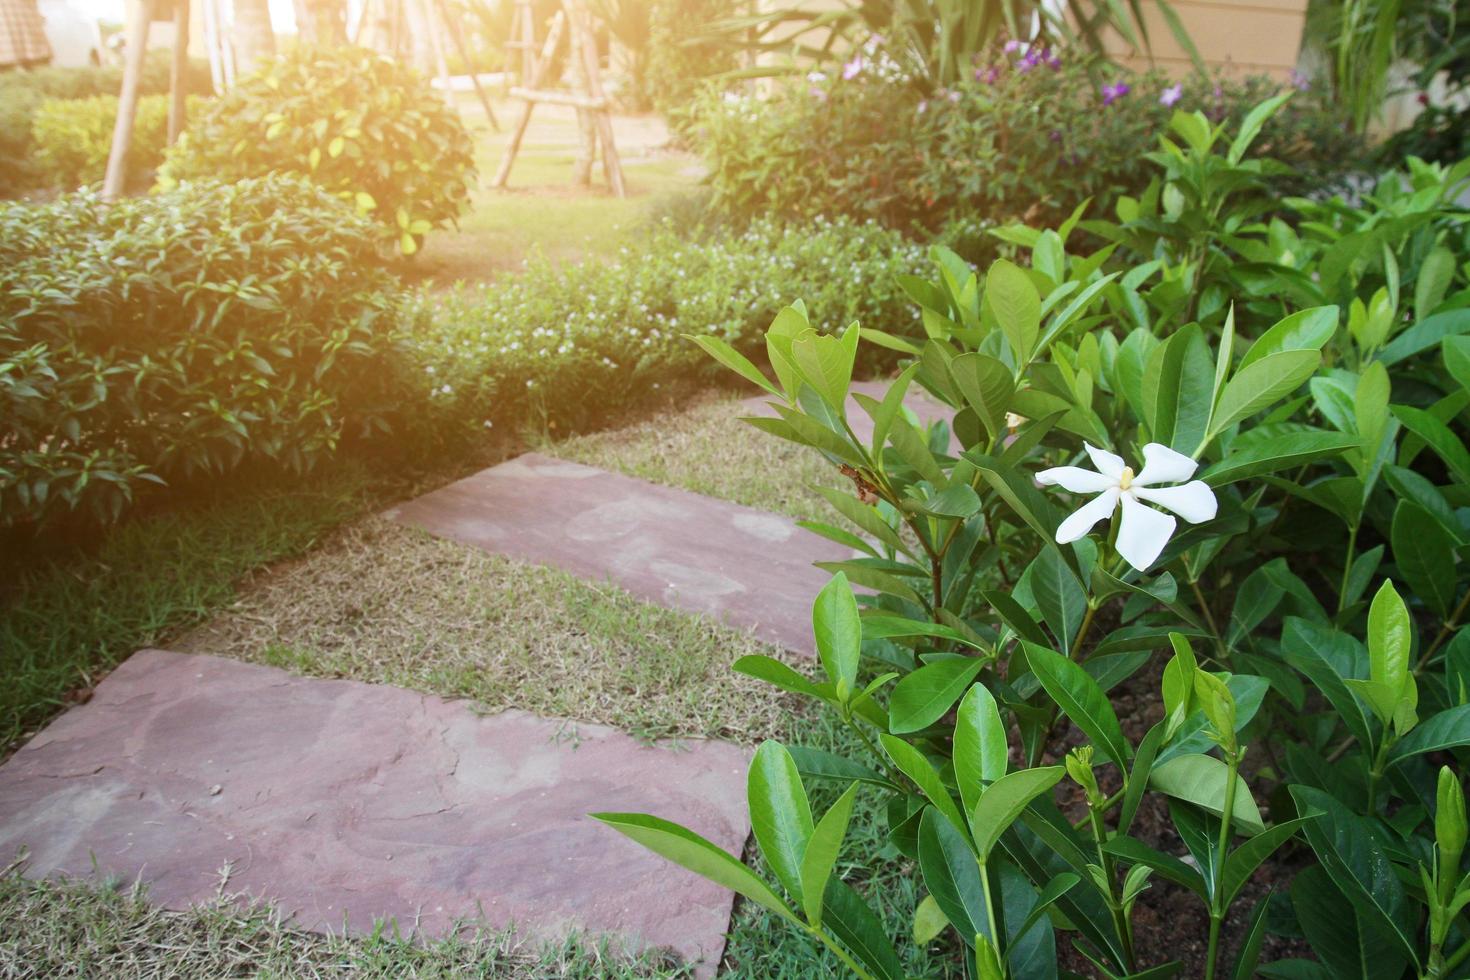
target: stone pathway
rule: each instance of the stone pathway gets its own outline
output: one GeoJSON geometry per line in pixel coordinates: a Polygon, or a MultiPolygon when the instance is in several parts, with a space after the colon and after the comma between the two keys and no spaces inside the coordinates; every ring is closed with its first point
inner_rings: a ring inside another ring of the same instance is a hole
{"type": "Polygon", "coordinates": [[[91,701],[67,711],[0,768],[0,858],[30,848],[30,874],[99,872],[149,882],[153,899],[175,909],[214,897],[228,867],[226,890],[272,899],[306,928],[367,932],[376,918],[396,917],[401,928],[442,935],[457,917],[481,913],[496,926],[516,925],[523,935],[557,937],[571,930],[621,934],[632,947],[670,947],[711,977],[719,962],[732,904],[731,893],[670,864],[585,816],[598,810],[649,811],[682,823],[738,854],[750,830],[744,799],[747,750],[719,742],[690,742],[679,748],[649,747],[605,726],[564,724],[513,711],[480,718],[466,705],[387,686],[299,677],[276,669],[206,656],[147,650],[135,654],[99,685],[91,701]]]}
{"type": "Polygon", "coordinates": [[[851,557],[851,551],[797,526],[793,519],[531,452],[389,510],[385,516],[447,538],[526,561],[555,566],[592,581],[609,580],[646,601],[709,615],[794,651],[812,653],[811,602],[830,576],[811,563],[851,557]]]}
{"type": "MultiPolygon", "coordinates": [[[[571,931],[619,935],[629,949],[669,947],[710,977],[718,967],[732,905],[731,893],[672,865],[586,817],[598,810],[651,812],[684,824],[737,854],[750,832],[744,797],[748,750],[718,741],[647,747],[609,727],[553,721],[513,710],[481,718],[466,705],[389,686],[299,677],[279,670],[210,656],[147,650],[136,653],[98,686],[92,700],[63,714],[0,768],[0,860],[28,848],[30,875],[100,873],[147,881],[154,900],[177,909],[224,892],[272,900],[306,929],[369,931],[378,919],[396,918],[401,929],[436,935],[475,915],[527,937],[559,938],[571,931]]],[[[789,518],[539,454],[527,454],[390,510],[387,517],[469,545],[618,585],[644,600],[712,616],[794,651],[812,653],[811,602],[829,576],[812,563],[849,557],[848,550],[800,528],[789,518]]],[[[947,416],[949,410],[916,390],[907,401],[924,423],[947,416]]],[[[851,421],[861,438],[871,438],[871,421],[854,404],[851,421]]],[[[880,397],[883,384],[858,384],[855,389],[880,397]]],[[[757,398],[747,408],[770,412],[757,398]]]]}

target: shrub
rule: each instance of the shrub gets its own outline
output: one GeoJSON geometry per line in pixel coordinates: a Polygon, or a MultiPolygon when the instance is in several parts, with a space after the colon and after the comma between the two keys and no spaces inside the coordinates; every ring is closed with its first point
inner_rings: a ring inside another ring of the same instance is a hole
{"type": "MultiPolygon", "coordinates": [[[[32,136],[40,169],[52,185],[64,189],[73,189],[81,185],[101,181],[105,175],[119,100],[116,96],[104,95],[80,99],[47,100],[38,107],[32,118],[32,136]]],[[[126,184],[135,186],[149,180],[161,162],[167,145],[169,95],[143,96],[139,101],[128,158],[126,184]]],[[[201,101],[191,96],[188,101],[189,113],[200,111],[201,101]]]]}
{"type": "MultiPolygon", "coordinates": [[[[49,67],[24,71],[0,72],[0,159],[6,162],[0,169],[0,196],[10,196],[51,183],[57,183],[36,158],[32,130],[32,116],[41,105],[50,99],[71,100],[118,94],[121,84],[121,67],[108,66],[73,68],[49,67]]],[[[169,85],[169,52],[152,52],[146,61],[139,91],[145,96],[167,92],[169,85]]],[[[185,78],[186,92],[204,94],[212,91],[208,70],[204,62],[192,62],[185,78]]]]}
{"type": "Polygon", "coordinates": [[[763,324],[781,307],[803,296],[816,321],[834,329],[855,319],[904,331],[914,314],[903,305],[894,274],[916,271],[922,261],[921,250],[898,235],[872,224],[818,221],[788,228],[762,221],[740,234],[721,234],[704,241],[685,241],[666,224],[638,249],[625,249],[617,262],[566,267],[540,261],[518,277],[474,289],[422,298],[413,341],[415,356],[434,391],[434,415],[467,429],[534,422],[563,432],[600,424],[609,411],[637,404],[671,376],[710,375],[700,355],[679,335],[687,333],[718,337],[754,353],[763,324]]]}
{"type": "Polygon", "coordinates": [[[0,204],[0,416],[7,420],[0,448],[0,527],[38,525],[79,513],[95,519],[115,519],[145,485],[212,479],[246,464],[267,463],[300,472],[346,439],[379,431],[403,381],[393,337],[394,305],[381,290],[391,282],[376,264],[373,227],[340,202],[300,179],[275,177],[228,184],[187,184],[167,193],[106,204],[88,190],[42,205],[0,204]]]}
{"type": "MultiPolygon", "coordinates": [[[[1137,159],[1158,144],[1173,107],[1206,108],[1221,120],[1236,121],[1269,84],[1261,79],[1238,83],[1202,79],[1172,85],[1162,74],[1131,74],[1069,56],[1005,54],[953,89],[926,97],[876,48],[856,57],[837,79],[815,74],[805,84],[784,87],[768,100],[710,91],[702,99],[694,138],[710,162],[716,207],[735,216],[837,214],[875,218],[893,227],[938,230],[956,219],[1023,220],[1046,224],[1059,223],[1086,198],[1105,210],[1118,195],[1139,192],[1151,176],[1137,159]]],[[[1311,165],[1310,180],[1351,165],[1354,158],[1340,129],[1310,93],[1302,93],[1290,119],[1282,117],[1263,138],[1262,148],[1290,162],[1311,165]]]]}
{"type": "Polygon", "coordinates": [[[1054,229],[1002,229],[1023,251],[980,272],[936,248],[934,276],[903,281],[922,311],[923,334],[897,339],[863,327],[823,337],[798,305],[779,312],[765,334],[771,376],[719,339],[701,338],[704,349],[785,407],[761,429],[816,451],[854,485],[826,495],[842,524],[804,525],[854,550],[812,605],[819,666],[809,676],[769,657],[743,657],[734,668],[821,705],[856,736],[847,755],[768,741],[754,756],[747,784],[753,831],[775,884],[684,828],[645,814],[594,815],[644,846],[716,880],[825,945],[860,977],[904,977],[903,961],[868,903],[835,869],[875,865],[879,853],[840,855],[851,821],[886,813],[887,844],[914,862],[913,941],[925,945],[954,929],[957,973],[998,979],[1059,976],[1086,960],[1103,976],[1215,976],[1458,977],[1470,955],[1464,773],[1470,758],[1470,572],[1463,559],[1465,485],[1470,479],[1470,297],[1463,209],[1451,203],[1470,178],[1470,160],[1448,170],[1413,161],[1356,206],[1343,200],[1263,204],[1258,183],[1276,167],[1246,154],[1279,103],[1265,102],[1238,127],[1214,126],[1203,112],[1176,113],[1157,163],[1162,183],[1126,207],[1123,242],[1078,251],[1073,219],[1054,229]],[[884,399],[849,402],[849,379],[865,338],[912,355],[884,399]],[[926,431],[896,410],[912,385],[953,407],[953,425],[926,431]],[[1267,933],[1301,939],[1319,959],[1261,963],[1267,933]],[[1232,303],[1202,295],[1224,283],[1260,286],[1274,276],[1278,287],[1232,303]],[[1266,862],[1283,890],[1246,904],[1247,885],[1266,862]],[[807,789],[822,781],[842,793],[824,815],[813,812],[807,789]],[[1248,250],[1243,270],[1204,256],[1225,246],[1248,250]],[[845,423],[854,410],[872,417],[872,445],[845,423]],[[1139,944],[1139,907],[1166,925],[1139,944]],[[1300,239],[1284,218],[1302,212],[1300,239]],[[860,794],[887,806],[854,808],[860,794]]]}
{"type": "Polygon", "coordinates": [[[415,252],[427,231],[452,221],[464,210],[475,171],[472,144],[460,120],[417,71],[364,48],[314,49],[302,46],[280,57],[206,107],[168,154],[159,177],[163,188],[193,178],[237,179],[279,172],[300,174],[377,219],[404,255],[415,252]]]}

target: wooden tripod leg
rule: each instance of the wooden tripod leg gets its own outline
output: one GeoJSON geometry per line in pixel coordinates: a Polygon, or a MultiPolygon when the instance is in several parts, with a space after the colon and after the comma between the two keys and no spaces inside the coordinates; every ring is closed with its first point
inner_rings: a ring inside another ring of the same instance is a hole
{"type": "Polygon", "coordinates": [[[475,91],[493,130],[498,133],[500,129],[488,96],[480,82],[477,70],[471,60],[460,32],[460,24],[448,5],[447,0],[432,0],[438,7],[443,23],[458,53],[464,62],[468,71],[475,91]]]}
{"type": "Polygon", "coordinates": [[[174,21],[175,35],[170,74],[170,92],[171,98],[168,116],[168,144],[174,143],[185,127],[187,107],[186,98],[186,75],[188,67],[189,29],[189,0],[175,0],[174,21]]]}
{"type": "MultiPolygon", "coordinates": [[[[529,124],[535,103],[527,98],[492,185],[498,188],[505,187],[516,156],[529,124]]],[[[565,22],[562,12],[554,17],[539,59],[533,63],[529,87],[533,90],[539,87],[558,45],[565,22]]]]}
{"type": "Polygon", "coordinates": [[[102,195],[105,200],[115,199],[124,189],[126,166],[137,108],[150,25],[155,11],[155,0],[134,0],[132,7],[133,22],[129,26],[126,57],[117,115],[104,181],[102,195]]]}
{"type": "Polygon", "coordinates": [[[602,106],[596,112],[596,124],[602,147],[604,172],[615,194],[619,197],[626,197],[626,187],[619,157],[615,146],[611,115],[606,106],[606,97],[601,85],[595,41],[589,28],[584,0],[564,0],[569,16],[577,19],[580,29],[573,34],[581,37],[580,52],[589,96],[602,106]]]}

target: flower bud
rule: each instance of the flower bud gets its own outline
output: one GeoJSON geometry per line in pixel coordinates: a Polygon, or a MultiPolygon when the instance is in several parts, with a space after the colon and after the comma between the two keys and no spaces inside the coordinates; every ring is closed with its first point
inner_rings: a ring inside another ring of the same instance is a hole
{"type": "Polygon", "coordinates": [[[1435,835],[1443,864],[1441,873],[1453,877],[1458,876],[1458,867],[1467,841],[1467,823],[1465,798],[1458,779],[1448,765],[1440,769],[1437,790],[1437,809],[1435,819],[1435,835]]]}

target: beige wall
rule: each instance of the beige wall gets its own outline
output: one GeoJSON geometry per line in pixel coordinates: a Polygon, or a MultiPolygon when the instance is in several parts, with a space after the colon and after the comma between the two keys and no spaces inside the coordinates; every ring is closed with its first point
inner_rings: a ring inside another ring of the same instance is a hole
{"type": "MultiPolygon", "coordinates": [[[[1172,7],[1177,12],[1199,53],[1211,68],[1221,68],[1230,73],[1246,74],[1265,73],[1285,80],[1297,65],[1306,9],[1306,0],[1173,0],[1172,7]]],[[[1189,56],[1175,38],[1155,5],[1143,4],[1154,65],[1173,74],[1185,74],[1193,68],[1189,56]]],[[[1122,37],[1115,37],[1106,47],[1128,65],[1147,67],[1150,57],[1133,53],[1122,37]]]]}

